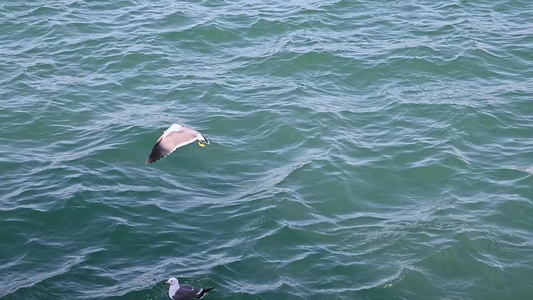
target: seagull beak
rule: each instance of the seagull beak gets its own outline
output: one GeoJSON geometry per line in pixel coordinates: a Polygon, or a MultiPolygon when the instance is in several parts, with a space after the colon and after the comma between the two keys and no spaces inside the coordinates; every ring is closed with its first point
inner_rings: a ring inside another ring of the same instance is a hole
{"type": "Polygon", "coordinates": [[[205,144],[201,143],[202,142],[198,142],[198,145],[201,147],[205,147],[205,144]]]}
{"type": "Polygon", "coordinates": [[[163,283],[164,285],[168,285],[170,284],[166,281],[164,281],[163,283]]]}

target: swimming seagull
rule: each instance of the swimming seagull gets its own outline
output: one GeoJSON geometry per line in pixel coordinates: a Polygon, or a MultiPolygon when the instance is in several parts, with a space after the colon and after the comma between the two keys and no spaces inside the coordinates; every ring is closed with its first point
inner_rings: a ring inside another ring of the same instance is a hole
{"type": "Polygon", "coordinates": [[[215,288],[197,288],[190,285],[180,285],[176,278],[170,278],[169,280],[163,283],[170,285],[169,290],[169,297],[174,300],[184,300],[197,299],[201,299],[209,292],[215,288]]]}
{"type": "Polygon", "coordinates": [[[168,129],[163,132],[162,136],[158,139],[149,156],[147,160],[146,159],[146,164],[150,164],[160,159],[165,157],[173,152],[178,148],[189,144],[195,142],[193,141],[198,141],[199,146],[204,147],[206,144],[209,145],[209,140],[203,135],[197,131],[182,125],[176,124],[172,124],[168,129]]]}

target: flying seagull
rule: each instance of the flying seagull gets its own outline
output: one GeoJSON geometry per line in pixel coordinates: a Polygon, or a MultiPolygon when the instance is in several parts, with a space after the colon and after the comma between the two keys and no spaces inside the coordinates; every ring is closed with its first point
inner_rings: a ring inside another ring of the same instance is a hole
{"type": "Polygon", "coordinates": [[[147,160],[146,159],[146,164],[150,164],[155,162],[160,159],[165,157],[173,152],[178,148],[189,144],[195,142],[193,141],[198,141],[199,146],[204,147],[206,144],[209,145],[209,140],[203,135],[197,131],[182,125],[176,124],[172,124],[168,129],[163,132],[162,136],[158,139],[149,156],[147,160]]]}
{"type": "Polygon", "coordinates": [[[170,278],[169,280],[163,283],[170,285],[169,290],[169,297],[174,300],[182,300],[201,299],[209,292],[215,288],[197,288],[190,285],[180,285],[176,278],[170,278]]]}

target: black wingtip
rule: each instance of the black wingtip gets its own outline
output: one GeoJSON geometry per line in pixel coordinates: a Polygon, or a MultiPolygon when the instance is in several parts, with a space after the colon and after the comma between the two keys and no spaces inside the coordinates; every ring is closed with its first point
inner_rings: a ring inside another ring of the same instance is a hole
{"type": "Polygon", "coordinates": [[[167,156],[169,153],[162,148],[160,146],[160,141],[158,141],[153,148],[147,159],[145,163],[147,164],[151,164],[167,156]]]}
{"type": "Polygon", "coordinates": [[[213,288],[203,288],[201,292],[200,291],[200,295],[199,293],[196,298],[199,298],[200,299],[204,297],[205,295],[206,294],[214,289],[216,287],[211,287],[213,288]]]}
{"type": "Polygon", "coordinates": [[[157,161],[158,159],[159,161],[159,158],[155,158],[157,157],[152,154],[150,154],[150,155],[145,162],[146,165],[151,164],[157,161]]]}

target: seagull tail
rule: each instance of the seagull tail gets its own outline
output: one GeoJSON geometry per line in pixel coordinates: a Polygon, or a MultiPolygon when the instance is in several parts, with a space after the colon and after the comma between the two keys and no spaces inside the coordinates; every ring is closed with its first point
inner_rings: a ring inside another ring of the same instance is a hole
{"type": "Polygon", "coordinates": [[[213,287],[211,288],[203,288],[200,292],[200,293],[195,297],[200,299],[202,298],[206,295],[205,294],[213,290],[215,288],[213,287]]]}

